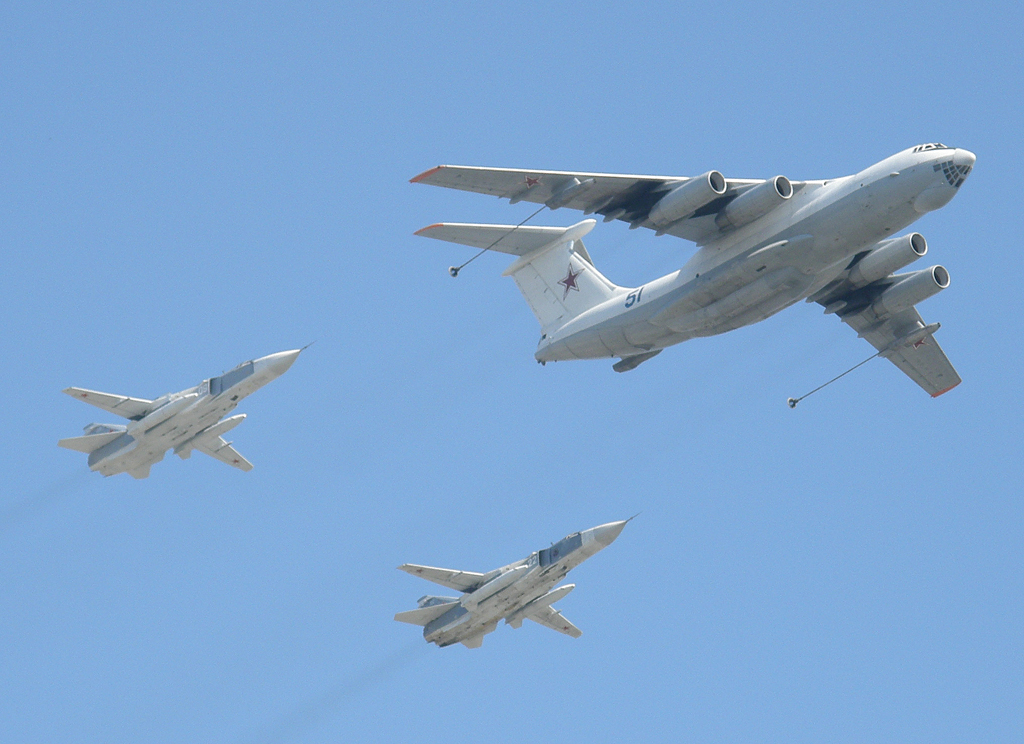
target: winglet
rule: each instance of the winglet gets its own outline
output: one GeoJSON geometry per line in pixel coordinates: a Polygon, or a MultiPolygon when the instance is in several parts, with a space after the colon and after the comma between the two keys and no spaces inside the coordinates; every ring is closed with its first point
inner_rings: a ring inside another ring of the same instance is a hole
{"type": "Polygon", "coordinates": [[[440,165],[423,172],[409,180],[410,183],[417,183],[423,180],[446,166],[440,165]]]}

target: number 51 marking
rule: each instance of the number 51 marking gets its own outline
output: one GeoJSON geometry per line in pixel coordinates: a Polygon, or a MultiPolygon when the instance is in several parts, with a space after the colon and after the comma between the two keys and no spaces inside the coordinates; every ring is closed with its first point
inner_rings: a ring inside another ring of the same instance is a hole
{"type": "Polygon", "coordinates": [[[625,307],[629,308],[635,304],[640,304],[643,287],[640,287],[639,289],[629,293],[627,296],[627,299],[625,303],[625,307]]]}

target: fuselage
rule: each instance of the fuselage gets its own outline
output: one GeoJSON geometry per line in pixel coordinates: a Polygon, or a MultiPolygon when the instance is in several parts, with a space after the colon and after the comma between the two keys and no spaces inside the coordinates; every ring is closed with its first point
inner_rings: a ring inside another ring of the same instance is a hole
{"type": "Polygon", "coordinates": [[[904,229],[926,213],[950,202],[976,159],[969,151],[937,145],[924,145],[899,152],[854,175],[823,181],[804,182],[792,197],[762,217],[738,229],[727,231],[701,247],[682,269],[634,289],[621,288],[610,298],[543,336],[535,356],[540,361],[626,357],[656,350],[696,337],[715,335],[758,322],[813,294],[841,274],[857,254],[904,229]]]}
{"type": "Polygon", "coordinates": [[[486,583],[471,594],[464,595],[459,604],[424,626],[423,636],[426,640],[443,647],[464,641],[493,631],[501,619],[514,623],[517,612],[536,600],[541,600],[574,568],[614,541],[625,525],[625,521],[611,523],[569,535],[546,549],[534,552],[526,558],[491,572],[486,583]],[[508,583],[503,583],[503,577],[507,577],[508,583]],[[493,593],[489,587],[497,587],[493,593]]]}
{"type": "Polygon", "coordinates": [[[168,450],[174,448],[176,453],[187,457],[191,449],[189,444],[203,435],[237,406],[239,401],[284,373],[293,362],[299,352],[282,352],[241,364],[223,375],[205,380],[198,385],[157,399],[153,410],[143,418],[125,425],[92,425],[85,430],[90,433],[123,430],[122,435],[89,454],[89,468],[106,476],[140,469],[161,461],[168,450]]]}

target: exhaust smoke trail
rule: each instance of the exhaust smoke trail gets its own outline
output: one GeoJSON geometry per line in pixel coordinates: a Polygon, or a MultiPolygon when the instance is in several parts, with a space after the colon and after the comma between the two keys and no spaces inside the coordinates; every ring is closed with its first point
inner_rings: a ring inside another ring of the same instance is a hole
{"type": "Polygon", "coordinates": [[[0,536],[50,505],[61,501],[87,485],[89,480],[94,474],[90,471],[77,470],[70,473],[40,489],[22,500],[0,510],[0,536]]]}
{"type": "Polygon", "coordinates": [[[257,744],[282,744],[310,731],[330,716],[340,711],[353,699],[370,687],[384,682],[392,678],[399,672],[430,652],[431,648],[418,638],[414,643],[393,652],[377,663],[367,667],[337,685],[317,700],[285,717],[266,734],[253,740],[257,744]]]}

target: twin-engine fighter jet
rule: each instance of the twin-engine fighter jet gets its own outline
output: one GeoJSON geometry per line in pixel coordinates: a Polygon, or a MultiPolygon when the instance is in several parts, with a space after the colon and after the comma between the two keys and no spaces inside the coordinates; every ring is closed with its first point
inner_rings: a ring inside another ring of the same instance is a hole
{"type": "Polygon", "coordinates": [[[85,427],[85,435],[58,441],[59,446],[89,454],[89,468],[106,476],[126,472],[138,479],[149,477],[152,464],[162,460],[167,450],[172,448],[179,457],[187,460],[195,449],[240,470],[249,471],[253,466],[221,436],[245,420],[245,414],[222,418],[237,406],[238,401],[285,373],[299,356],[301,349],[276,353],[241,364],[223,375],[205,380],[197,386],[153,400],[135,398],[70,387],[62,392],[129,420],[128,424],[91,424],[85,427]]]}
{"type": "Polygon", "coordinates": [[[569,571],[613,542],[629,520],[610,523],[570,535],[546,549],[534,552],[526,558],[485,574],[409,564],[401,565],[399,569],[463,593],[461,597],[424,596],[418,600],[419,609],[395,614],[395,620],[422,626],[424,638],[440,647],[461,643],[470,648],[480,648],[484,635],[493,632],[501,619],[514,628],[521,627],[523,620],[528,619],[576,639],[583,633],[551,606],[575,588],[573,583],[554,588],[569,571]]]}
{"type": "Polygon", "coordinates": [[[714,170],[694,178],[441,166],[414,177],[412,181],[546,205],[550,209],[566,207],[695,242],[700,247],[681,270],[635,288],[615,286],[596,269],[581,240],[597,223],[590,218],[568,228],[442,223],[423,228],[416,234],[518,256],[504,273],[513,277],[539,321],[543,332],[535,356],[540,363],[574,359],[620,358],[612,367],[619,372],[633,369],[668,346],[696,337],[716,335],[760,321],[801,300],[820,303],[826,314],[836,314],[933,397],[946,392],[962,381],[933,337],[939,324],[925,324],[914,305],[949,286],[949,273],[941,265],[907,273],[894,273],[925,255],[928,243],[918,232],[892,237],[924,214],[948,204],[972,170],[975,154],[934,142],[904,150],[852,176],[820,181],[791,181],[782,175],[766,180],[727,179],[714,170]]]}

